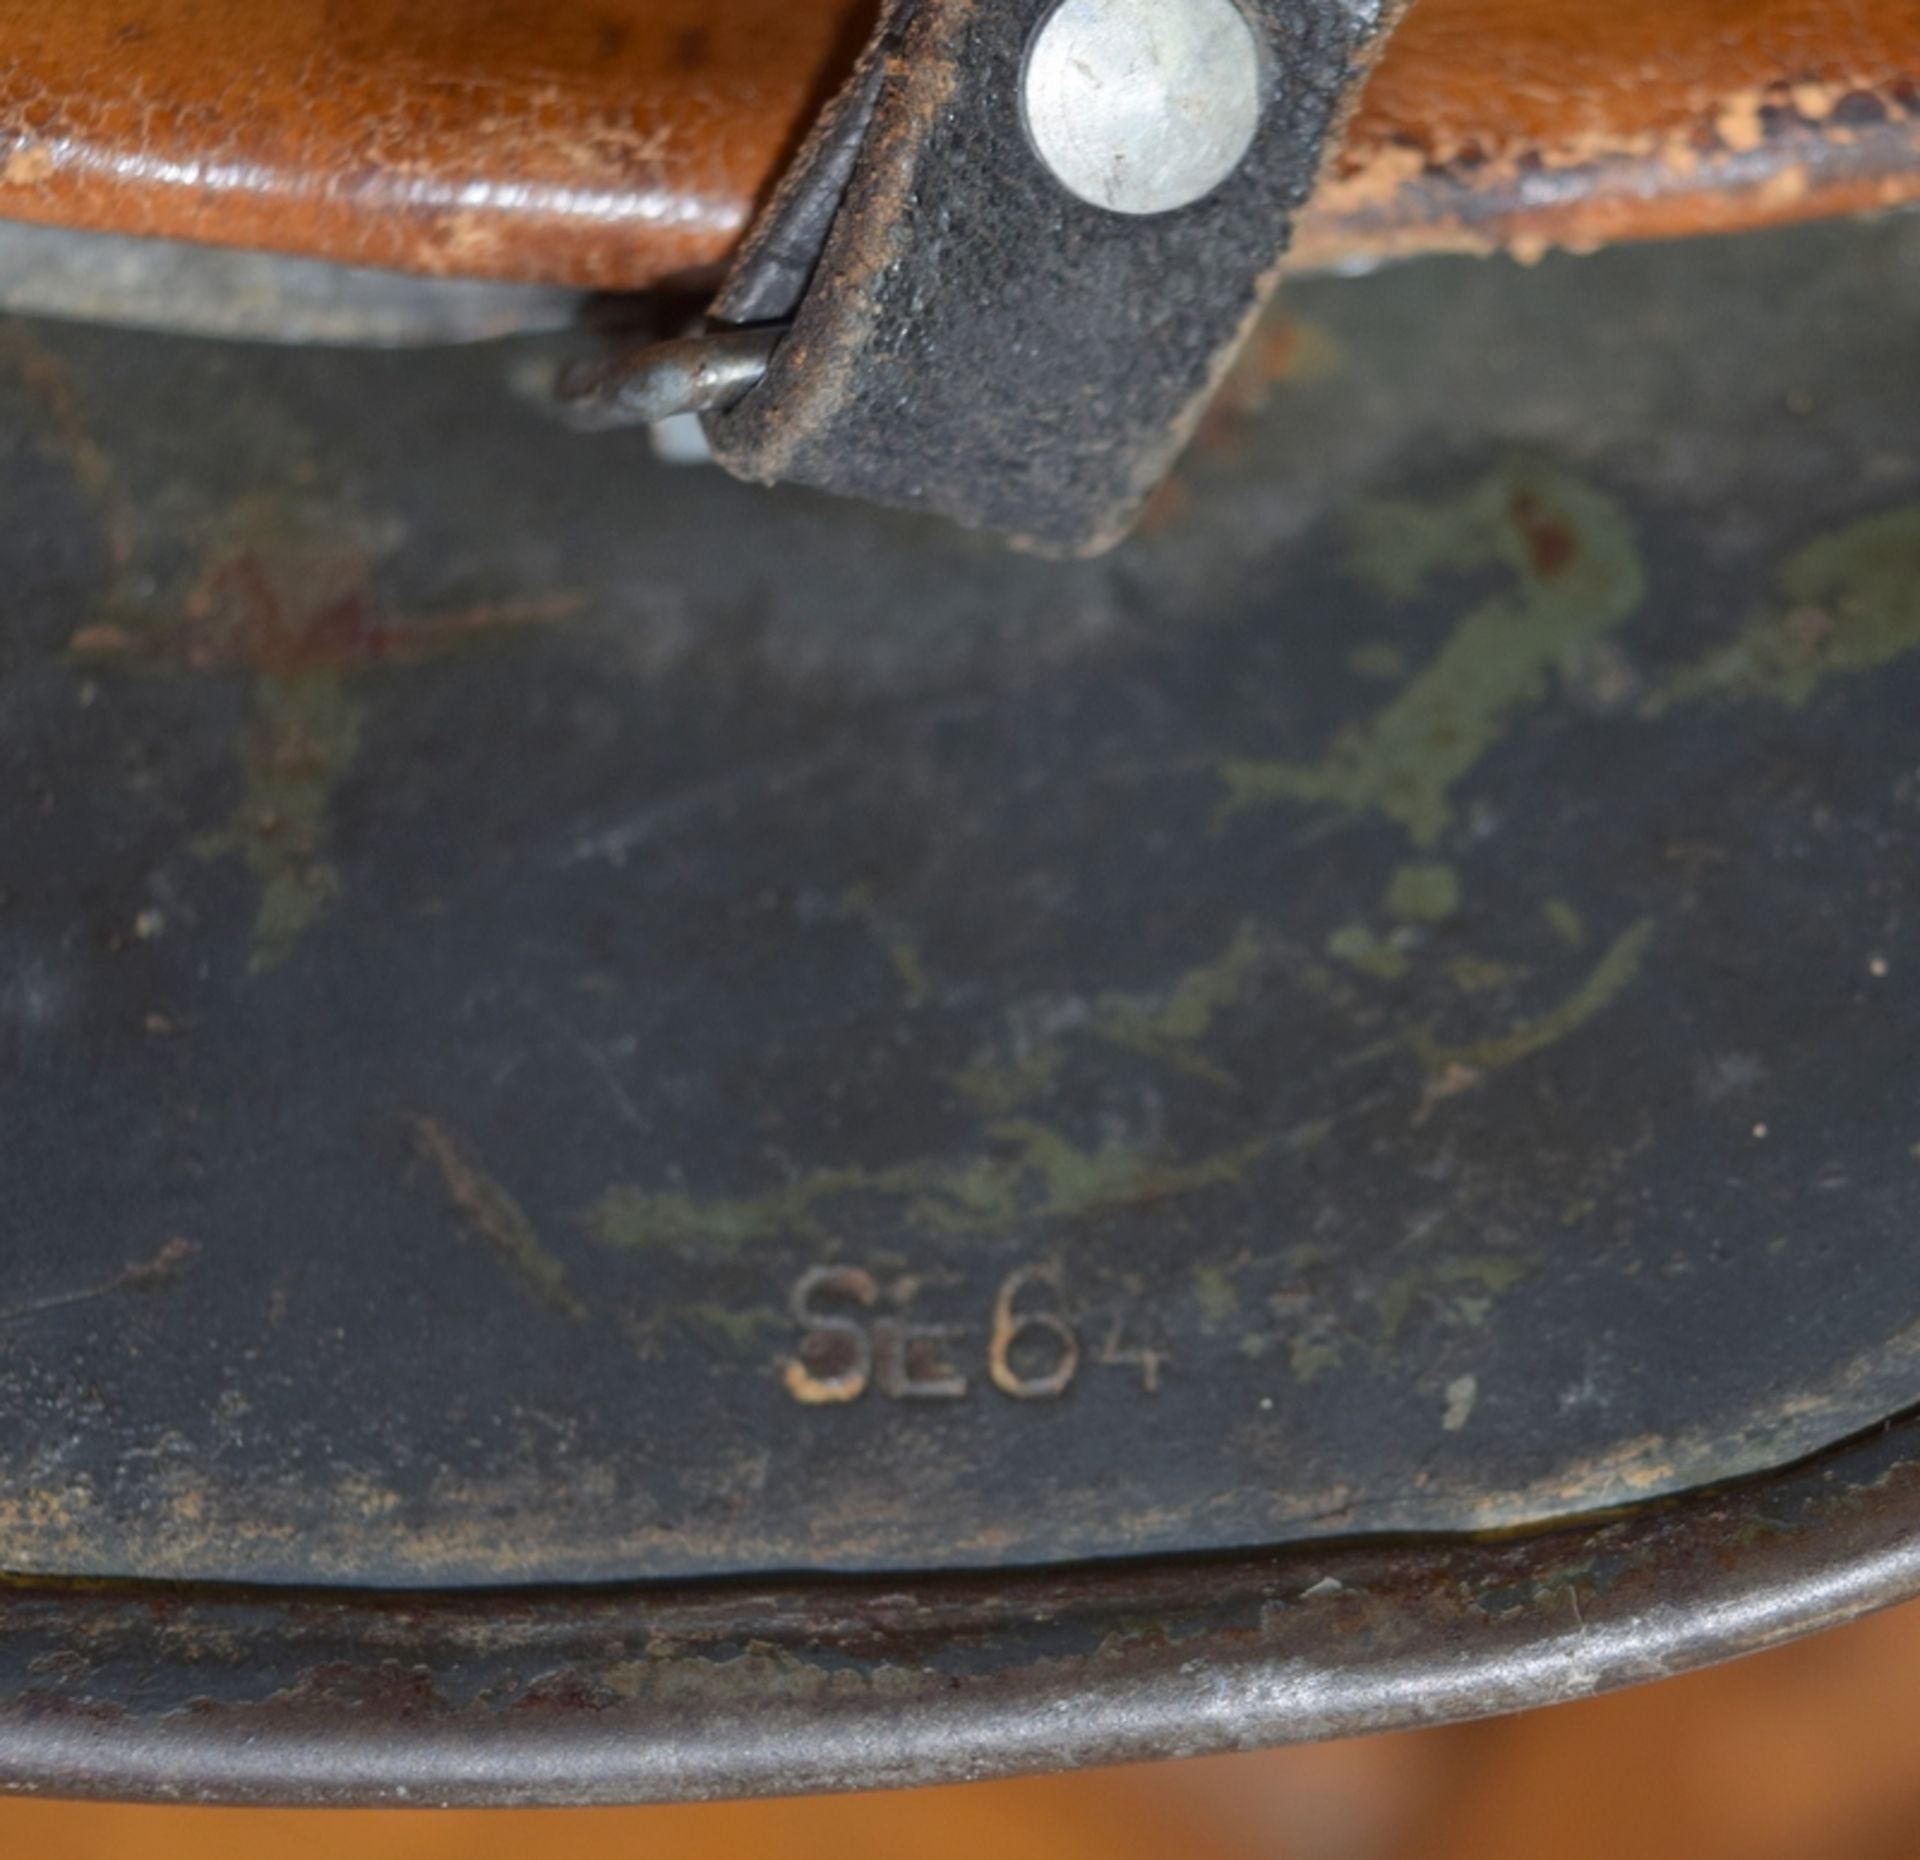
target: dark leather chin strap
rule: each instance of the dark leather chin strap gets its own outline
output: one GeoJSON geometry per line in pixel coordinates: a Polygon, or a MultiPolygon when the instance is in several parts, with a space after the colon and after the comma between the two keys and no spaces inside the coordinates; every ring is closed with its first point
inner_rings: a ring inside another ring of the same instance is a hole
{"type": "Polygon", "coordinates": [[[1259,123],[1239,165],[1204,197],[1168,212],[1122,213],[1080,198],[1051,173],[1027,129],[1021,99],[1025,59],[1060,0],[893,0],[849,85],[815,132],[751,236],[713,311],[717,324],[785,327],[757,387],[706,417],[716,456],[734,474],[758,482],[786,481],[940,514],[1055,555],[1096,553],[1121,538],[1172,461],[1270,291],[1292,227],[1370,63],[1402,9],[1399,0],[1238,0],[1259,44],[1259,123]]]}

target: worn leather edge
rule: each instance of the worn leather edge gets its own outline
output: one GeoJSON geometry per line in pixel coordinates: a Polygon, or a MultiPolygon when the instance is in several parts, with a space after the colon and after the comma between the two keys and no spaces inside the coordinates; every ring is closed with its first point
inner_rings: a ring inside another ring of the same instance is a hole
{"type": "Polygon", "coordinates": [[[852,72],[822,113],[746,236],[713,307],[714,320],[731,325],[780,321],[793,315],[819,264],[874,118],[889,67],[920,0],[888,0],[852,72]]]}

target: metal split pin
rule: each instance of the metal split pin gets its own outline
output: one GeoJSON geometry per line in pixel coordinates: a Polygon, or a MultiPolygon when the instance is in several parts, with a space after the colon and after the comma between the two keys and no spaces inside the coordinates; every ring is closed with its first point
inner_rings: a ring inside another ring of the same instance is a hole
{"type": "Polygon", "coordinates": [[[654,343],[630,352],[576,363],[563,370],[555,385],[555,397],[570,423],[584,430],[604,430],[654,424],[682,415],[724,412],[735,406],[765,378],[772,356],[787,333],[786,328],[722,329],[654,343]]]}

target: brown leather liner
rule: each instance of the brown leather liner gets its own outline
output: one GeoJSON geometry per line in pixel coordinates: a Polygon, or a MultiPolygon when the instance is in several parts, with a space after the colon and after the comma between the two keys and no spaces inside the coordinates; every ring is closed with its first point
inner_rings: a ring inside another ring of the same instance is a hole
{"type": "MultiPolygon", "coordinates": [[[[725,263],[760,200],[866,34],[868,0],[228,0],[0,0],[0,216],[297,253],[402,269],[622,289],[702,277],[725,263]]],[[[1335,172],[1299,232],[1301,261],[1324,266],[1411,250],[1508,245],[1521,251],[1732,229],[1920,199],[1920,0],[1420,0],[1378,69],[1335,172]]]]}
{"type": "Polygon", "coordinates": [[[865,33],[861,7],[844,0],[0,0],[0,216],[267,249],[425,272],[629,289],[717,267],[865,33]]]}

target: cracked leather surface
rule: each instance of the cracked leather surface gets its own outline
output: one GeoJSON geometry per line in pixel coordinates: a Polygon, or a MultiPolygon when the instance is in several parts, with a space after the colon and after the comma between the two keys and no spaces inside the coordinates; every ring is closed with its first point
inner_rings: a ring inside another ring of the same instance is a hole
{"type": "MultiPolygon", "coordinates": [[[[100,230],[159,235],[434,273],[629,289],[722,267],[870,30],[874,0],[412,0],[403,8],[357,0],[0,0],[0,216],[100,230]]],[[[1333,265],[1391,250],[1542,241],[1567,244],[1742,227],[1888,204],[1920,192],[1912,102],[1920,75],[1920,3],[1891,0],[1423,0],[1393,38],[1355,113],[1340,168],[1301,219],[1298,257],[1333,265]]]]}

